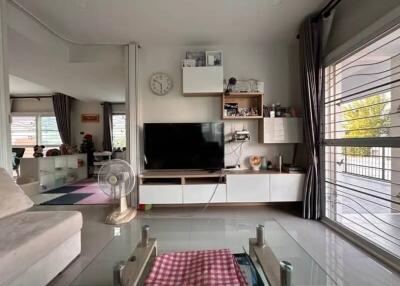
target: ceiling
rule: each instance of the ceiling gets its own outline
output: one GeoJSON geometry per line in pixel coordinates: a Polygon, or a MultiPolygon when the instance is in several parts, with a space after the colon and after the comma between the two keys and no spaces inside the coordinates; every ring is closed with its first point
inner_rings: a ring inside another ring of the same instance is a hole
{"type": "Polygon", "coordinates": [[[43,86],[12,75],[9,75],[9,87],[10,93],[11,95],[15,95],[38,94],[48,94],[52,93],[52,90],[48,88],[43,86]]]}
{"type": "Polygon", "coordinates": [[[125,96],[124,57],[122,46],[111,46],[98,44],[124,44],[134,41],[143,45],[194,45],[201,46],[239,44],[275,44],[284,45],[294,42],[300,23],[309,14],[323,8],[329,0],[113,0],[42,0],[38,1],[26,0],[8,0],[15,3],[9,10],[9,53],[10,73],[14,75],[9,81],[12,94],[62,92],[82,100],[123,101],[125,96]],[[56,34],[67,41],[62,40],[50,33],[28,15],[32,15],[56,34]],[[27,13],[23,13],[16,5],[22,7],[27,13]]]}
{"type": "Polygon", "coordinates": [[[197,0],[92,0],[43,0],[39,1],[25,0],[14,0],[64,38],[81,43],[111,43],[122,44],[135,41],[143,45],[150,43],[166,43],[198,45],[233,43],[239,42],[258,43],[271,43],[275,41],[282,41],[293,40],[301,22],[307,14],[317,11],[327,4],[328,0],[197,0]]]}

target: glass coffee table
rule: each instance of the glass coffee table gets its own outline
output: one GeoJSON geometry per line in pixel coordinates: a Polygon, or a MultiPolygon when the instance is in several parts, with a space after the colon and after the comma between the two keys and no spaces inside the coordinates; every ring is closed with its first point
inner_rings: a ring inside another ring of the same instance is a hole
{"type": "MultiPolygon", "coordinates": [[[[271,251],[278,261],[288,261],[293,265],[292,280],[292,285],[337,285],[334,281],[318,264],[283,228],[276,220],[238,219],[205,218],[186,216],[161,216],[152,215],[147,217],[145,213],[128,224],[113,227],[114,237],[73,282],[72,286],[86,286],[90,285],[103,286],[110,286],[115,285],[115,270],[121,263],[130,259],[134,250],[141,240],[142,225],[150,225],[150,237],[157,239],[157,248],[158,254],[177,251],[220,249],[229,248],[232,253],[249,253],[249,238],[255,237],[257,223],[265,226],[265,241],[271,251]]],[[[253,257],[253,262],[265,285],[269,285],[268,271],[263,271],[259,261],[253,257]]]]}

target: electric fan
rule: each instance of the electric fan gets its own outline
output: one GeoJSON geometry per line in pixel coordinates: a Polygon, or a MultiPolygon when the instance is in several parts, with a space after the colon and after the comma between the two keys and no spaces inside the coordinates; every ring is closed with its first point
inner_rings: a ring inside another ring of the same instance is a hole
{"type": "Polygon", "coordinates": [[[136,175],[130,164],[125,161],[117,159],[114,159],[106,162],[99,170],[98,179],[98,184],[101,190],[107,195],[114,200],[119,199],[120,203],[119,208],[115,210],[107,216],[106,221],[107,224],[120,224],[130,222],[136,215],[136,210],[127,206],[127,201],[126,196],[134,190],[136,175]]]}

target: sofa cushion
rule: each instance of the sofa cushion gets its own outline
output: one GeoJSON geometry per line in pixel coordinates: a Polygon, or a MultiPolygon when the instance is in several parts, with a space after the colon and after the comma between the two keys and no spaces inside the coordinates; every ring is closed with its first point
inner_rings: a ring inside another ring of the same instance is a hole
{"type": "Polygon", "coordinates": [[[10,281],[23,272],[30,266],[34,264],[49,253],[60,244],[81,230],[82,226],[82,216],[80,212],[72,211],[34,211],[30,212],[23,212],[0,220],[0,285],[6,281],[10,281]]]}
{"type": "Polygon", "coordinates": [[[33,202],[29,198],[17,184],[13,182],[12,178],[4,168],[0,168],[0,219],[5,217],[28,209],[33,206],[33,202]]]}

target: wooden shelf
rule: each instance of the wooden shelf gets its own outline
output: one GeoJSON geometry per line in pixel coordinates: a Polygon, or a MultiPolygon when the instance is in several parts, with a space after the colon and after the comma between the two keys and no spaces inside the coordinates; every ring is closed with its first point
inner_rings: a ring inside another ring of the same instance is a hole
{"type": "Polygon", "coordinates": [[[159,171],[154,171],[148,170],[139,175],[139,184],[143,184],[146,182],[153,184],[159,182],[174,180],[177,180],[181,184],[185,184],[185,180],[195,180],[193,179],[201,180],[205,180],[203,179],[209,180],[212,178],[216,179],[215,183],[221,178],[225,177],[225,173],[220,170],[213,172],[198,170],[200,171],[192,170],[181,170],[159,171]]]}
{"type": "Polygon", "coordinates": [[[250,119],[261,119],[264,117],[260,115],[256,116],[223,116],[223,119],[226,120],[239,120],[243,119],[241,120],[250,119]]]}
{"type": "Polygon", "coordinates": [[[230,93],[224,94],[225,97],[234,97],[238,98],[243,97],[256,97],[264,95],[262,94],[264,93],[256,92],[232,92],[230,93]]]}
{"type": "Polygon", "coordinates": [[[224,174],[223,172],[219,170],[214,172],[205,171],[201,170],[175,170],[157,171],[147,170],[145,171],[138,176],[141,178],[179,178],[183,177],[188,178],[214,177],[219,177],[224,174]]]}
{"type": "Polygon", "coordinates": [[[206,92],[202,93],[198,92],[196,93],[187,93],[183,94],[183,96],[188,97],[214,97],[221,96],[222,94],[222,92],[206,92]]]}
{"type": "Polygon", "coordinates": [[[235,92],[237,93],[222,94],[222,120],[238,120],[255,119],[259,119],[263,118],[263,93],[255,92],[235,92]],[[224,115],[225,113],[225,104],[236,104],[239,109],[246,108],[256,108],[258,112],[258,115],[240,116],[228,116],[224,115]]]}

